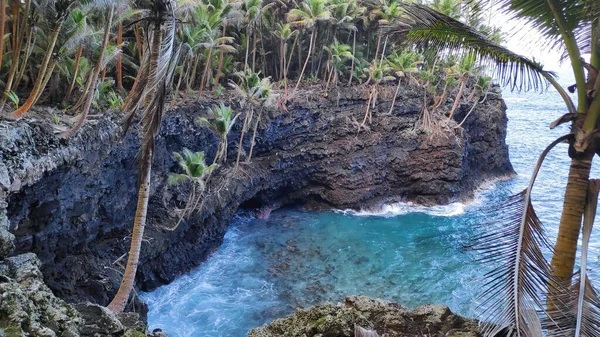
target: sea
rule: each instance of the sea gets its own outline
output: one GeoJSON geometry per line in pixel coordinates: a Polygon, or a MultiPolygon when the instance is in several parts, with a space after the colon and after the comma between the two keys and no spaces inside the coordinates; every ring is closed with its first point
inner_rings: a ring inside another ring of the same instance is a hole
{"type": "MultiPolygon", "coordinates": [[[[243,337],[251,329],[292,313],[298,308],[304,308],[330,301],[342,301],[346,295],[363,295],[395,301],[408,308],[430,303],[448,305],[452,311],[467,316],[476,316],[478,308],[477,297],[482,290],[483,274],[492,267],[474,261],[474,253],[465,248],[479,229],[476,225],[486,221],[485,210],[526,188],[539,153],[553,140],[569,132],[567,124],[550,131],[549,124],[566,112],[565,106],[558,94],[551,88],[543,92],[512,92],[506,88],[503,92],[509,120],[507,140],[511,161],[517,174],[513,178],[487,182],[481,186],[472,200],[441,206],[425,207],[408,203],[391,204],[375,209],[316,212],[293,208],[277,210],[266,220],[255,219],[243,213],[237,215],[225,237],[223,245],[198,267],[169,284],[140,296],[149,306],[148,320],[150,329],[161,328],[172,337],[243,337]]],[[[556,238],[569,164],[566,144],[559,144],[548,156],[533,189],[533,203],[551,241],[556,238]]],[[[588,263],[591,279],[600,281],[600,234],[596,228],[592,236],[588,263]]],[[[559,81],[566,86],[572,84],[572,74],[564,70],[559,73],[559,81]]],[[[599,177],[599,170],[594,166],[592,176],[599,177]]]]}

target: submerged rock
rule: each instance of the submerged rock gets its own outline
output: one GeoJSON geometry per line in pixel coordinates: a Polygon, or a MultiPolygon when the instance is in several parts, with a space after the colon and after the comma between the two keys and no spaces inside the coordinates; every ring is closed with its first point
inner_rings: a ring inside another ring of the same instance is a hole
{"type": "Polygon", "coordinates": [[[397,337],[404,336],[459,337],[480,337],[476,321],[453,314],[448,307],[440,305],[424,305],[411,312],[395,302],[370,298],[365,296],[347,296],[344,303],[329,303],[307,309],[300,309],[288,317],[275,320],[270,323],[251,330],[247,336],[252,337],[354,337],[355,326],[374,331],[380,336],[397,337]]]}

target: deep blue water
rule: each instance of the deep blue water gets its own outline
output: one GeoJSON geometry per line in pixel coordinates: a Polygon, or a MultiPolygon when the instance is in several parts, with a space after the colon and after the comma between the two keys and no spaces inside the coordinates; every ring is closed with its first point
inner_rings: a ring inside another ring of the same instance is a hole
{"type": "MultiPolygon", "coordinates": [[[[481,222],[481,209],[525,188],[538,155],[548,143],[568,131],[567,125],[555,130],[548,130],[548,124],[564,113],[564,105],[557,94],[551,91],[544,93],[504,93],[509,115],[508,138],[511,160],[518,176],[506,181],[490,182],[481,188],[474,200],[468,203],[427,208],[406,204],[389,205],[380,210],[359,212],[306,212],[296,209],[287,209],[274,212],[269,220],[257,220],[239,216],[225,237],[224,244],[201,266],[170,284],[142,296],[149,306],[149,323],[151,328],[162,328],[174,337],[181,336],[242,337],[250,329],[291,313],[298,307],[305,307],[329,301],[341,301],[345,295],[362,294],[396,301],[410,308],[427,303],[448,304],[453,311],[472,316],[475,305],[473,299],[482,286],[479,280],[486,267],[471,262],[469,254],[462,248],[474,231],[473,224],[481,222]]],[[[533,193],[534,204],[552,239],[556,236],[569,161],[566,152],[566,145],[560,145],[548,157],[533,193]]],[[[600,280],[600,238],[592,236],[590,266],[592,279],[600,280]]],[[[569,84],[568,73],[561,80],[569,84]]]]}

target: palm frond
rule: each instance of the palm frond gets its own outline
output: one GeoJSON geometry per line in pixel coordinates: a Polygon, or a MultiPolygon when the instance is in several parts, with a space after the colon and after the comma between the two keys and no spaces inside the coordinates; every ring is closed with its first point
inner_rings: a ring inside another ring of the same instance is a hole
{"type": "Polygon", "coordinates": [[[483,292],[479,297],[479,303],[481,315],[482,332],[485,337],[495,336],[502,331],[507,331],[508,336],[539,337],[542,327],[536,310],[543,308],[542,295],[547,289],[551,277],[550,266],[542,253],[543,248],[552,249],[545,236],[544,229],[532,205],[530,195],[537,175],[546,156],[551,149],[571,136],[566,135],[552,142],[540,155],[527,189],[509,198],[503,203],[491,209],[495,219],[494,224],[487,224],[480,226],[485,230],[476,237],[474,243],[470,248],[480,253],[478,260],[497,266],[485,275],[486,281],[483,292]]]}
{"type": "Polygon", "coordinates": [[[154,137],[158,133],[167,98],[170,92],[177,63],[179,58],[180,48],[174,49],[176,23],[174,12],[174,0],[159,0],[161,4],[155,7],[156,11],[147,19],[152,23],[148,25],[152,30],[145,35],[151,39],[148,44],[150,49],[145,55],[143,65],[139,71],[143,71],[137,90],[134,94],[125,122],[125,131],[130,126],[139,108],[142,107],[141,118],[142,129],[141,164],[147,163],[146,156],[152,156],[154,145],[154,137]]]}
{"type": "Polygon", "coordinates": [[[466,54],[473,53],[476,57],[479,64],[494,69],[503,85],[510,85],[511,89],[524,90],[534,89],[536,90],[547,87],[544,74],[553,75],[544,70],[539,63],[517,54],[491,41],[474,29],[458,21],[425,6],[404,4],[405,15],[395,23],[382,27],[385,32],[396,35],[406,42],[415,44],[422,48],[434,48],[438,50],[444,50],[450,53],[462,53],[466,54]]]}
{"type": "Polygon", "coordinates": [[[550,48],[562,51],[566,49],[564,37],[563,33],[570,34],[575,33],[590,22],[588,15],[590,5],[594,0],[579,1],[563,0],[521,0],[517,1],[509,0],[486,0],[484,2],[488,10],[492,7],[502,12],[511,19],[516,19],[525,20],[531,25],[533,29],[537,30],[545,41],[545,45],[550,48]]]}

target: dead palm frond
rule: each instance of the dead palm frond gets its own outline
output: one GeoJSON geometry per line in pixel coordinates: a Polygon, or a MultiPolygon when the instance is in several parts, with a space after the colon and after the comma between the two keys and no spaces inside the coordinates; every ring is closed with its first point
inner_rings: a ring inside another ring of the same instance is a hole
{"type": "Polygon", "coordinates": [[[544,232],[544,228],[535,211],[531,202],[531,190],[545,157],[554,146],[572,137],[570,134],[553,141],[540,155],[527,189],[491,209],[494,215],[494,225],[488,224],[481,227],[485,230],[477,236],[471,248],[481,253],[477,260],[497,266],[485,275],[486,282],[483,293],[479,297],[481,313],[482,331],[484,336],[494,336],[505,330],[508,336],[537,337],[542,336],[542,326],[537,310],[544,307],[543,294],[547,291],[551,273],[549,263],[543,255],[543,249],[551,249],[544,232]]]}

